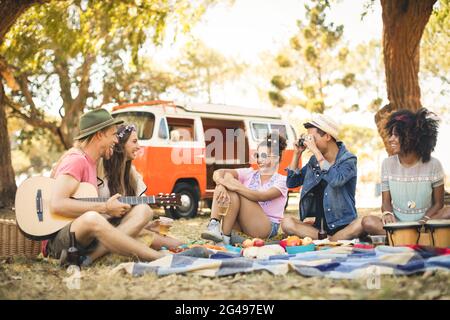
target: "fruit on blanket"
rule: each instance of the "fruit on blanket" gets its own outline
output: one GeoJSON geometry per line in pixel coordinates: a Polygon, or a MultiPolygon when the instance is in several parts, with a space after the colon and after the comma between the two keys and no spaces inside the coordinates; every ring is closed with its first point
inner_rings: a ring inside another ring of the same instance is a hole
{"type": "Polygon", "coordinates": [[[298,246],[302,244],[302,240],[297,236],[290,236],[286,238],[286,246],[298,246]]]}
{"type": "Polygon", "coordinates": [[[242,254],[244,257],[249,258],[266,259],[270,257],[270,256],[277,255],[285,254],[284,250],[281,246],[277,245],[265,245],[267,246],[259,247],[251,247],[243,249],[242,254]]]}
{"type": "Polygon", "coordinates": [[[259,247],[255,247],[251,246],[252,247],[248,247],[243,250],[243,256],[247,258],[256,258],[258,254],[260,248],[259,247]]]}
{"type": "Polygon", "coordinates": [[[257,247],[261,247],[265,245],[263,244],[265,244],[263,240],[258,238],[254,238],[253,241],[253,246],[257,247]]]}
{"type": "Polygon", "coordinates": [[[313,243],[313,242],[312,238],[308,237],[304,237],[306,238],[303,238],[302,245],[308,245],[312,243],[313,243]]]}
{"type": "Polygon", "coordinates": [[[243,241],[242,246],[244,248],[248,248],[253,246],[253,241],[251,239],[247,239],[243,241]]]}
{"type": "Polygon", "coordinates": [[[286,239],[282,239],[281,241],[280,239],[279,245],[285,249],[287,245],[287,240],[286,239]]]}

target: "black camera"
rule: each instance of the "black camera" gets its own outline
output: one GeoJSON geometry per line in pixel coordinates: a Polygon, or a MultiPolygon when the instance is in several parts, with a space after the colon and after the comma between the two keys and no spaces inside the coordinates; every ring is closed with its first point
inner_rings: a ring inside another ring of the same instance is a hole
{"type": "Polygon", "coordinates": [[[300,147],[305,147],[304,143],[305,139],[304,137],[301,137],[298,141],[297,145],[300,147]]]}

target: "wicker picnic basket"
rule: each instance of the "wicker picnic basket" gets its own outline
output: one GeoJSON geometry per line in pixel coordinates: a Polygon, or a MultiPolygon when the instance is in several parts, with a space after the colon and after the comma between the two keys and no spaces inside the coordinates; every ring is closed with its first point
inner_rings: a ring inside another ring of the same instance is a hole
{"type": "Polygon", "coordinates": [[[0,219],[0,258],[6,258],[16,256],[24,256],[28,258],[36,258],[40,252],[41,242],[28,239],[22,233],[18,228],[15,220],[0,219]]]}

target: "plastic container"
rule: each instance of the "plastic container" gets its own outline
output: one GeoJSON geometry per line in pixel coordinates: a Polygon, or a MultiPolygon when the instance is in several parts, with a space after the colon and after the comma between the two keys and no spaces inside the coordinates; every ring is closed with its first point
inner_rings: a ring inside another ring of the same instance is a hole
{"type": "Polygon", "coordinates": [[[304,252],[313,251],[315,250],[315,245],[313,244],[307,244],[309,245],[295,246],[287,246],[286,249],[287,253],[290,254],[295,254],[304,252]]]}
{"type": "Polygon", "coordinates": [[[232,252],[240,254],[242,250],[243,249],[239,247],[235,247],[230,245],[225,245],[226,250],[232,252]]]}
{"type": "Polygon", "coordinates": [[[376,246],[381,245],[385,245],[386,243],[386,235],[372,235],[368,237],[372,238],[371,239],[372,245],[376,246]]]}

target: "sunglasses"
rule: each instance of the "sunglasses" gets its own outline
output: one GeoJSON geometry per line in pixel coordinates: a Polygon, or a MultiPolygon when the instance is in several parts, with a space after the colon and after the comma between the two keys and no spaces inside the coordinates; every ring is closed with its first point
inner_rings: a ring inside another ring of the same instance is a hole
{"type": "Polygon", "coordinates": [[[278,155],[268,154],[265,152],[261,152],[263,153],[256,153],[254,154],[254,158],[258,159],[262,158],[261,159],[273,158],[278,157],[278,155]]]}
{"type": "Polygon", "coordinates": [[[118,131],[117,135],[119,139],[121,139],[126,135],[124,134],[130,133],[137,130],[135,125],[126,125],[125,127],[121,127],[118,131]]]}

